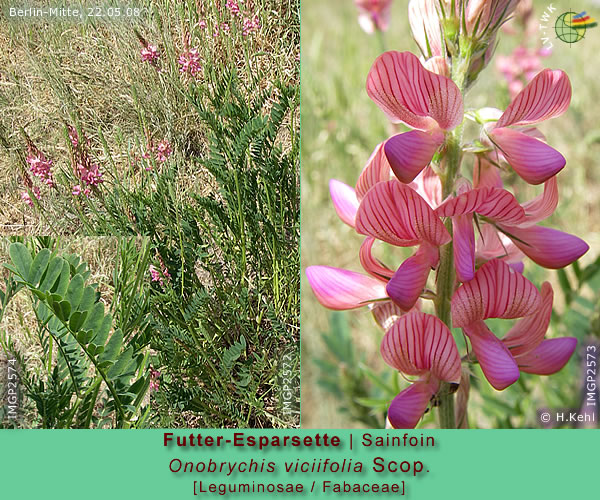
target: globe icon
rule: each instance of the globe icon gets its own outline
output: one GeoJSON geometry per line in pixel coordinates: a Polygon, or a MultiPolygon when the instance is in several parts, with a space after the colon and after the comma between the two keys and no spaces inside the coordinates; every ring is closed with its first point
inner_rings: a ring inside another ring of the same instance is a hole
{"type": "Polygon", "coordinates": [[[572,19],[578,14],[574,12],[566,12],[558,17],[555,24],[555,31],[558,38],[562,41],[570,44],[575,43],[583,39],[586,30],[585,26],[579,27],[572,27],[572,19]]]}

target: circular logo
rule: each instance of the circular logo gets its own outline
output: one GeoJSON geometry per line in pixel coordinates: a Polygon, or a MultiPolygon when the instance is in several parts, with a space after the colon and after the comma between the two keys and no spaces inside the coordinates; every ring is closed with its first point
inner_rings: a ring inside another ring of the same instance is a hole
{"type": "Polygon", "coordinates": [[[574,27],[572,22],[574,17],[578,15],[576,12],[566,12],[558,17],[555,24],[555,31],[558,38],[562,41],[570,44],[575,43],[583,39],[586,31],[586,26],[574,27]]]}

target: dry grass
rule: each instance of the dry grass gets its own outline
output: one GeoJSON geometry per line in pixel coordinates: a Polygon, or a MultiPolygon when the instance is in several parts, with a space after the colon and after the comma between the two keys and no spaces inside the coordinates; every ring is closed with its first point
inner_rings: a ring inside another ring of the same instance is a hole
{"type": "MultiPolygon", "coordinates": [[[[219,12],[213,3],[169,0],[146,0],[137,3],[148,10],[136,23],[116,22],[83,23],[48,20],[25,23],[0,18],[0,108],[0,234],[70,234],[82,230],[81,223],[69,208],[72,203],[68,182],[59,183],[59,189],[46,192],[37,211],[21,202],[20,195],[25,190],[22,178],[24,144],[18,130],[22,126],[41,150],[54,160],[55,170],[72,171],[64,134],[64,124],[77,122],[91,140],[93,154],[105,170],[105,189],[112,189],[112,177],[117,177],[129,187],[135,187],[144,171],[130,172],[128,152],[139,151],[138,145],[146,142],[147,133],[156,141],[167,138],[173,146],[178,167],[175,190],[184,199],[187,193],[205,193],[214,187],[213,180],[193,158],[206,153],[206,133],[194,109],[182,94],[187,85],[187,79],[179,74],[177,61],[186,33],[190,36],[190,47],[200,47],[203,64],[212,63],[218,73],[220,67],[237,68],[247,93],[263,89],[279,80],[289,83],[297,81],[298,41],[290,24],[295,17],[293,1],[260,0],[240,2],[244,12],[260,15],[261,28],[246,38],[235,32],[235,26],[241,25],[241,18],[233,20],[225,9],[219,12]],[[134,27],[148,41],[160,46],[162,74],[160,78],[155,68],[140,60],[141,45],[134,31],[134,27]],[[213,30],[224,21],[233,27],[231,33],[213,37],[213,30]],[[115,169],[111,169],[99,135],[99,129],[106,139],[115,169]],[[200,29],[196,23],[201,19],[207,23],[207,29],[200,29]]],[[[13,3],[1,0],[1,9],[13,3]]],[[[208,82],[207,75],[202,75],[200,80],[208,82]]],[[[35,6],[46,2],[30,2],[35,6]]]]}

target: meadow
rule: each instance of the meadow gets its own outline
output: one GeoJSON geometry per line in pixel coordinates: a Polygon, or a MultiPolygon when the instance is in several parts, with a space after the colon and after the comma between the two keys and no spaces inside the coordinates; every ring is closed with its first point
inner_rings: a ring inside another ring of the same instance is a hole
{"type": "MultiPolygon", "coordinates": [[[[357,21],[357,11],[353,2],[337,0],[325,3],[308,0],[302,2],[302,270],[311,265],[327,265],[360,271],[357,254],[362,238],[338,219],[330,199],[328,181],[333,178],[352,185],[377,144],[393,133],[393,129],[365,91],[366,76],[376,57],[385,50],[418,51],[409,31],[406,1],[393,1],[390,28],[383,36],[369,35],[362,31],[357,21]]],[[[600,132],[596,118],[600,84],[591,61],[600,48],[600,30],[590,29],[583,40],[570,46],[551,36],[552,52],[542,60],[543,66],[563,69],[569,76],[573,90],[571,104],[564,116],[539,126],[550,143],[565,155],[568,166],[559,174],[560,204],[548,224],[579,236],[589,244],[590,249],[577,265],[562,271],[551,271],[526,263],[524,274],[535,282],[551,281],[556,293],[550,336],[572,335],[578,338],[580,348],[587,343],[598,343],[599,302],[598,256],[600,252],[600,225],[598,216],[600,132]]],[[[390,398],[406,385],[380,357],[379,346],[382,335],[365,308],[348,312],[331,312],[319,305],[303,275],[302,284],[302,425],[309,428],[338,427],[383,427],[390,398]]],[[[471,380],[477,391],[471,391],[469,418],[472,427],[541,427],[537,411],[542,408],[577,408],[582,402],[584,352],[580,350],[560,373],[550,377],[522,376],[518,383],[500,393],[488,387],[479,370],[471,380]]],[[[504,109],[510,100],[507,83],[492,61],[467,95],[465,108],[488,106],[504,109]]],[[[513,177],[507,181],[519,199],[530,199],[540,192],[539,188],[526,185],[513,177]]],[[[501,32],[495,56],[510,54],[520,41],[517,36],[501,32]]],[[[397,265],[409,254],[397,248],[395,253],[385,255],[386,260],[397,265]]],[[[542,34],[537,30],[526,39],[529,47],[540,48],[542,34]]],[[[547,2],[535,1],[533,17],[535,25],[547,6],[547,2]]],[[[553,2],[556,13],[570,10],[567,2],[553,2]]],[[[577,8],[593,11],[592,3],[583,1],[577,8]]],[[[433,418],[427,415],[421,425],[436,426],[433,418]]]]}
{"type": "MultiPolygon", "coordinates": [[[[144,426],[277,427],[298,425],[298,413],[283,414],[278,382],[284,356],[292,360],[285,370],[299,371],[299,75],[299,2],[266,0],[217,2],[160,0],[136,2],[140,16],[109,18],[119,2],[105,2],[104,18],[88,18],[85,22],[53,19],[18,21],[5,15],[10,2],[2,1],[0,75],[0,232],[5,235],[51,235],[78,239],[99,236],[143,237],[147,247],[146,268],[129,270],[135,280],[148,283],[143,292],[149,308],[147,347],[152,354],[152,364],[146,363],[145,378],[152,367],[157,389],[152,393],[151,414],[144,426]]],[[[23,326],[10,335],[24,335],[23,326]]]]}

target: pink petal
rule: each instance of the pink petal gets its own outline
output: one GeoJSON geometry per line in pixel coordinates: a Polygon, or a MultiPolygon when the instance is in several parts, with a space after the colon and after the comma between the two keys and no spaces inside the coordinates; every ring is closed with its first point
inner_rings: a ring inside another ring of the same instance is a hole
{"type": "Polygon", "coordinates": [[[330,193],[333,204],[337,214],[343,222],[351,227],[355,227],[355,219],[359,204],[356,195],[355,190],[351,187],[341,182],[331,178],[329,185],[330,193]]]}
{"type": "Polygon", "coordinates": [[[402,182],[408,184],[430,163],[435,153],[443,141],[443,137],[439,140],[435,140],[431,134],[417,130],[396,135],[390,138],[385,142],[384,149],[386,157],[392,170],[398,179],[402,182]]]}
{"type": "Polygon", "coordinates": [[[512,262],[507,264],[514,270],[522,274],[524,271],[524,263],[522,262],[512,262]]]}
{"type": "Polygon", "coordinates": [[[527,227],[528,228],[506,227],[502,226],[502,228],[518,248],[532,260],[541,266],[551,269],[558,269],[566,266],[574,262],[589,250],[589,246],[581,239],[573,235],[551,228],[539,226],[527,227]]]}
{"type": "Polygon", "coordinates": [[[385,289],[385,284],[377,279],[352,271],[325,266],[311,266],[306,269],[306,276],[319,302],[325,307],[336,310],[343,310],[357,308],[365,305],[370,302],[388,298],[385,289]]]}
{"type": "Polygon", "coordinates": [[[525,222],[519,224],[519,227],[529,227],[546,218],[553,214],[558,204],[558,187],[556,175],[545,182],[544,187],[544,192],[532,200],[522,205],[526,213],[525,222]]]}
{"type": "Polygon", "coordinates": [[[473,279],[475,271],[475,237],[473,223],[473,215],[470,214],[454,216],[452,220],[453,228],[453,250],[457,277],[460,282],[466,282],[473,279]]]}
{"type": "Polygon", "coordinates": [[[388,412],[388,419],[391,425],[395,429],[408,429],[416,426],[426,410],[430,400],[436,392],[438,388],[430,384],[416,382],[398,394],[391,402],[388,412]]]}
{"type": "Polygon", "coordinates": [[[475,212],[495,221],[510,224],[517,224],[521,222],[525,219],[525,214],[524,210],[511,193],[501,188],[489,187],[484,187],[471,190],[448,200],[436,209],[436,214],[441,217],[453,217],[458,215],[471,214],[475,212]]]}
{"type": "Polygon", "coordinates": [[[426,60],[424,66],[427,70],[432,72],[446,77],[450,77],[450,69],[447,61],[445,57],[439,56],[435,56],[426,60]]]}
{"type": "Polygon", "coordinates": [[[363,199],[359,207],[356,218],[356,229],[359,234],[371,236],[397,246],[413,246],[424,241],[439,246],[449,242],[451,238],[443,223],[427,203],[411,188],[396,180],[377,183],[363,199]]]}
{"type": "Polygon", "coordinates": [[[519,262],[526,256],[512,242],[508,237],[501,233],[492,225],[485,223],[480,225],[480,237],[476,242],[476,260],[485,262],[489,260],[499,258],[509,264],[519,262]]]}
{"type": "Polygon", "coordinates": [[[516,362],[506,346],[490,331],[483,321],[478,321],[462,329],[469,338],[482,370],[486,378],[493,387],[497,390],[502,390],[514,383],[519,378],[520,374],[519,369],[516,362]]]}
{"type": "Polygon", "coordinates": [[[384,152],[384,143],[383,142],[379,144],[371,155],[360,175],[356,185],[356,195],[359,201],[365,196],[369,189],[379,182],[390,180],[390,166],[384,152]]]}
{"type": "Polygon", "coordinates": [[[495,166],[487,160],[478,158],[473,171],[473,183],[475,188],[489,187],[504,188],[498,167],[495,166]]]}
{"type": "Polygon", "coordinates": [[[451,302],[453,326],[458,327],[465,327],[475,322],[489,318],[504,318],[508,319],[522,317],[532,313],[539,308],[541,299],[540,294],[535,286],[521,274],[514,271],[501,260],[491,260],[483,265],[475,274],[474,279],[464,284],[455,292],[451,302]]]}
{"type": "Polygon", "coordinates": [[[386,286],[386,290],[389,297],[404,310],[409,310],[414,306],[424,289],[431,269],[436,266],[439,260],[439,254],[437,248],[427,244],[423,244],[413,256],[406,259],[394,274],[386,286]]]}
{"type": "Polygon", "coordinates": [[[532,125],[548,119],[558,117],[566,111],[569,105],[571,97],[571,87],[567,74],[560,70],[544,69],[518,94],[497,122],[497,127],[532,125]]]}
{"type": "Polygon", "coordinates": [[[408,184],[430,205],[431,208],[435,208],[441,204],[442,198],[442,186],[440,178],[433,170],[431,166],[427,166],[415,179],[412,183],[408,184]]]}
{"type": "Polygon", "coordinates": [[[550,375],[557,372],[564,367],[572,355],[577,345],[577,339],[572,337],[565,337],[561,338],[549,339],[543,341],[536,349],[526,354],[516,358],[520,368],[523,372],[541,375],[550,375]]]}
{"type": "Polygon", "coordinates": [[[546,282],[542,284],[541,293],[542,301],[539,309],[515,323],[515,324],[505,336],[502,340],[509,349],[511,353],[515,357],[531,351],[537,347],[543,340],[549,325],[551,317],[553,300],[553,291],[550,283],[546,282]]]}
{"type": "Polygon", "coordinates": [[[408,16],[409,22],[413,36],[422,53],[427,57],[434,56],[442,56],[445,52],[445,47],[443,47],[443,39],[440,28],[440,21],[436,6],[436,2],[431,0],[410,0],[408,7],[408,16]]]}
{"type": "Polygon", "coordinates": [[[393,276],[394,272],[382,263],[372,255],[372,248],[376,240],[371,237],[367,237],[361,246],[359,252],[359,256],[361,264],[365,270],[371,275],[379,279],[387,280],[393,276]]]}
{"type": "Polygon", "coordinates": [[[517,173],[521,177],[530,184],[540,184],[556,174],[565,166],[566,160],[560,153],[540,140],[531,137],[518,131],[506,128],[496,128],[490,133],[490,137],[503,154],[507,161],[517,173]]]}
{"type": "Polygon", "coordinates": [[[386,301],[372,303],[369,307],[374,318],[381,328],[386,331],[403,315],[407,312],[403,310],[400,307],[390,300],[386,301]]]}
{"type": "Polygon", "coordinates": [[[438,127],[444,130],[451,130],[463,121],[463,104],[461,92],[453,81],[447,78],[426,70],[415,55],[409,52],[388,51],[378,57],[370,70],[367,80],[367,93],[393,122],[403,122],[413,128],[423,130],[432,130],[438,127]]]}
{"type": "Polygon", "coordinates": [[[461,363],[455,341],[448,327],[439,319],[435,316],[417,311],[412,311],[397,319],[394,323],[386,332],[382,341],[380,351],[385,362],[396,369],[408,375],[422,375],[430,371],[437,379],[455,383],[459,383],[461,375],[461,363]]]}

